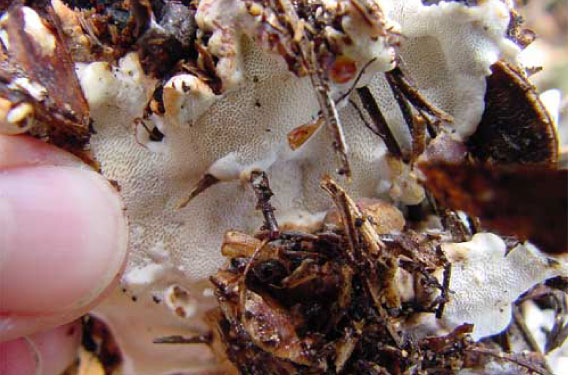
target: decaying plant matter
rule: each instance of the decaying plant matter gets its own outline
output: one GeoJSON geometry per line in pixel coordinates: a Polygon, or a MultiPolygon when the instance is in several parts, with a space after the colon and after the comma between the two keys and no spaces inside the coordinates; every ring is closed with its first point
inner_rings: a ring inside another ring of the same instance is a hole
{"type": "MultiPolygon", "coordinates": [[[[329,229],[315,234],[285,232],[275,241],[266,241],[241,234],[228,233],[222,251],[230,260],[228,266],[211,278],[220,304],[221,317],[215,328],[223,343],[229,358],[243,374],[350,373],[380,373],[377,371],[404,371],[417,359],[418,351],[410,349],[414,344],[400,334],[399,323],[415,308],[433,311],[442,303],[433,297],[442,287],[429,272],[437,268],[440,264],[427,264],[437,258],[413,262],[417,254],[392,237],[388,243],[381,241],[373,226],[373,217],[364,215],[343,190],[330,179],[324,179],[322,186],[331,196],[338,209],[338,221],[329,224],[329,229]],[[404,272],[425,288],[415,300],[402,302],[396,277],[397,272],[404,272]]],[[[436,251],[436,240],[426,241],[425,250],[436,251]]]]}
{"type": "MultiPolygon", "coordinates": [[[[441,236],[424,236],[408,228],[396,235],[383,233],[377,223],[397,223],[396,209],[392,210],[383,202],[380,211],[368,203],[358,205],[331,178],[325,177],[321,186],[330,196],[336,207],[320,230],[313,233],[283,231],[275,238],[273,229],[260,231],[253,237],[243,233],[231,231],[226,233],[221,251],[228,260],[225,266],[211,278],[220,307],[210,312],[208,318],[212,332],[205,341],[177,336],[159,339],[157,343],[205,343],[216,348],[222,363],[233,363],[226,371],[252,375],[261,374],[452,374],[468,369],[477,373],[493,373],[499,369],[516,373],[552,374],[542,354],[535,348],[532,356],[510,353],[510,349],[488,342],[475,343],[470,336],[473,327],[470,323],[457,326],[448,334],[421,337],[413,334],[411,327],[417,314],[431,314],[441,319],[445,303],[450,299],[451,265],[439,244],[453,239],[441,236]],[[444,270],[440,281],[435,275],[440,268],[444,270]]],[[[270,221],[268,217],[264,225],[268,229],[270,221]]]]}
{"type": "MultiPolygon", "coordinates": [[[[509,1],[332,0],[73,0],[23,1],[0,2],[0,133],[33,135],[77,154],[119,185],[130,220],[131,256],[119,289],[93,313],[106,325],[102,341],[114,345],[107,373],[132,375],[185,373],[209,374],[227,370],[221,357],[234,364],[227,367],[245,374],[344,374],[551,373],[543,356],[562,345],[568,334],[566,308],[566,171],[558,169],[558,139],[553,121],[520,63],[519,54],[532,38],[509,1]],[[540,307],[555,313],[541,349],[527,315],[540,307]],[[151,344],[157,338],[160,343],[207,343],[183,348],[151,344]],[[334,175],[345,190],[328,177],[319,184],[322,175],[334,175]]],[[[91,347],[91,357],[105,357],[103,347],[91,347]]]]}

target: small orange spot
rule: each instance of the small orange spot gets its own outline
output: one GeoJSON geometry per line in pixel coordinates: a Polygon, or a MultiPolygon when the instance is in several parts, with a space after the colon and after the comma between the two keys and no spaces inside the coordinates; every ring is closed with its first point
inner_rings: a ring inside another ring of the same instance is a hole
{"type": "Polygon", "coordinates": [[[333,63],[330,69],[330,76],[333,81],[337,83],[342,84],[347,82],[354,78],[357,73],[357,67],[355,61],[350,58],[343,56],[338,56],[333,63]]]}

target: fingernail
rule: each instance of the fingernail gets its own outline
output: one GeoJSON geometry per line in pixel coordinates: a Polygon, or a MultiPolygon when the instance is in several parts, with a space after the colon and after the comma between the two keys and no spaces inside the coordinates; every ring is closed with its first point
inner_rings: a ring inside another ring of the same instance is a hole
{"type": "Polygon", "coordinates": [[[104,178],[94,172],[75,168],[46,166],[8,169],[0,172],[0,296],[0,314],[13,317],[54,314],[78,309],[92,301],[109,285],[120,271],[125,258],[127,247],[127,226],[119,196],[104,178]]]}

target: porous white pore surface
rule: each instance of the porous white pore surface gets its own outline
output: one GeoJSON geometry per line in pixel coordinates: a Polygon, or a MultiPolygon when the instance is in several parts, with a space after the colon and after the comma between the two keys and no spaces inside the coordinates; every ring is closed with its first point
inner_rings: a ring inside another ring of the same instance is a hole
{"type": "MultiPolygon", "coordinates": [[[[102,62],[78,66],[79,79],[91,107],[97,134],[92,137],[91,147],[104,175],[120,184],[130,223],[131,254],[120,288],[94,312],[106,320],[115,334],[125,358],[123,374],[207,373],[215,370],[215,362],[206,347],[156,345],[151,343],[153,338],[173,334],[191,335],[206,330],[199,317],[211,306],[212,300],[206,279],[222,264],[220,246],[223,233],[230,228],[253,233],[262,223],[252,191],[240,178],[252,169],[261,168],[268,172],[275,195],[273,202],[279,216],[291,220],[305,219],[330,207],[330,201],[319,188],[319,179],[325,173],[334,173],[337,163],[328,132],[322,129],[306,144],[296,151],[290,151],[285,135],[295,127],[313,119],[319,108],[309,78],[299,78],[290,73],[280,57],[263,51],[250,38],[247,30],[226,11],[210,12],[222,2],[208,1],[209,7],[197,12],[209,12],[206,16],[237,27],[230,40],[237,59],[220,66],[226,89],[222,95],[214,95],[190,77],[172,77],[166,107],[170,110],[162,117],[154,115],[152,119],[165,136],[162,142],[151,142],[133,121],[141,116],[155,83],[143,74],[134,54],[126,56],[116,68],[102,62]],[[201,194],[184,209],[176,210],[175,206],[206,171],[224,180],[201,194]],[[173,284],[185,291],[184,310],[175,312],[174,303],[163,303],[164,299],[172,297],[173,284]],[[192,88],[184,96],[173,83],[177,79],[192,88]]],[[[455,120],[450,128],[463,138],[473,131],[483,111],[484,81],[491,64],[500,58],[514,60],[519,48],[504,37],[509,18],[507,6],[498,0],[488,0],[475,7],[449,2],[424,7],[419,0],[398,0],[389,5],[381,4],[402,34],[400,56],[413,79],[431,102],[451,114],[455,120]]],[[[352,106],[347,105],[340,111],[353,171],[353,183],[346,188],[354,198],[387,195],[406,203],[415,203],[423,197],[408,168],[394,168],[385,161],[386,149],[382,141],[367,130],[352,106]]],[[[388,64],[377,64],[361,83],[369,85],[399,142],[407,149],[410,144],[410,136],[382,75],[388,64]]],[[[360,53],[359,68],[374,54],[384,59],[391,52],[374,45],[371,54],[360,53]]],[[[223,0],[224,4],[240,9],[238,0],[223,0]]],[[[334,89],[337,94],[348,88],[348,84],[334,89]]],[[[457,270],[452,282],[461,283],[457,270]]]]}
{"type": "Polygon", "coordinates": [[[508,251],[505,242],[497,235],[490,233],[477,233],[469,242],[443,244],[442,247],[452,265],[452,275],[450,284],[451,298],[444,311],[443,322],[450,330],[463,323],[474,324],[472,335],[475,340],[501,332],[510,324],[512,310],[512,303],[523,293],[538,283],[555,276],[568,275],[568,266],[565,261],[549,258],[544,255],[530,243],[521,244],[508,251]]]}

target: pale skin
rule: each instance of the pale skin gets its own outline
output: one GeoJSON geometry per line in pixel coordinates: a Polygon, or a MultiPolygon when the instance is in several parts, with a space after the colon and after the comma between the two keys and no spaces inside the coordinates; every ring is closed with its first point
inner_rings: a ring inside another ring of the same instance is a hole
{"type": "Polygon", "coordinates": [[[0,373],[6,375],[58,375],[72,362],[81,337],[81,327],[77,320],[105,297],[117,284],[125,263],[128,244],[127,221],[119,195],[106,180],[76,158],[66,152],[26,136],[0,136],[0,373]]]}

